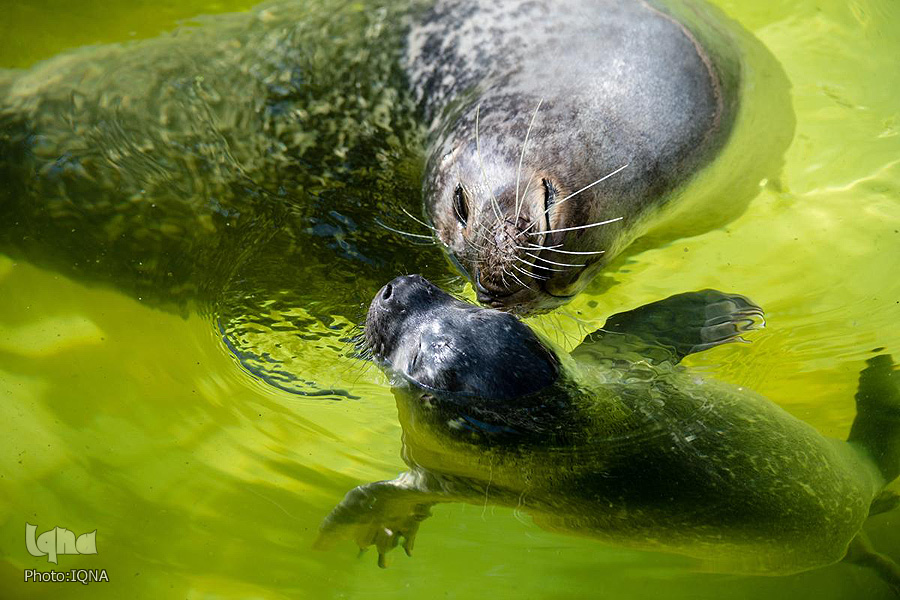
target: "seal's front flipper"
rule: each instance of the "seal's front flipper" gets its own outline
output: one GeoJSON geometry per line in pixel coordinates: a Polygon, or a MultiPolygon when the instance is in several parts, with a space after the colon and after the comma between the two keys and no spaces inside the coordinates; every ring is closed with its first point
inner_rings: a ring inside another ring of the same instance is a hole
{"type": "Polygon", "coordinates": [[[858,391],[856,395],[857,413],[848,438],[848,442],[859,445],[866,450],[878,467],[887,483],[900,476],[900,374],[890,355],[882,354],[868,360],[867,366],[860,374],[858,391]]]}
{"type": "Polygon", "coordinates": [[[610,317],[603,328],[589,335],[579,347],[593,344],[614,345],[618,347],[631,346],[645,354],[651,359],[679,361],[689,354],[700,352],[725,343],[743,341],[741,334],[763,327],[765,323],[763,310],[744,296],[709,289],[679,294],[610,317]]]}
{"type": "Polygon", "coordinates": [[[348,539],[355,541],[362,552],[374,545],[378,552],[378,565],[383,568],[387,566],[386,555],[401,543],[407,555],[411,554],[420,523],[430,516],[430,507],[437,502],[438,496],[418,487],[420,477],[415,473],[404,473],[395,480],[375,482],[359,486],[350,491],[322,522],[314,547],[318,549],[328,549],[338,541],[348,539]]]}

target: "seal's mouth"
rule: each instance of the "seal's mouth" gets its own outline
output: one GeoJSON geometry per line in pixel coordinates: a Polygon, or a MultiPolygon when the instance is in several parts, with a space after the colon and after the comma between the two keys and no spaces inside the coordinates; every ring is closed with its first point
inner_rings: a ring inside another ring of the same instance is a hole
{"type": "Polygon", "coordinates": [[[506,294],[496,295],[485,292],[476,280],[470,279],[475,290],[478,301],[484,306],[521,316],[527,316],[549,312],[573,299],[578,294],[559,294],[553,293],[547,289],[546,281],[536,281],[534,287],[521,287],[506,294]]]}
{"type": "Polygon", "coordinates": [[[460,301],[445,293],[419,275],[396,277],[375,295],[368,312],[365,329],[365,339],[376,361],[391,374],[401,376],[393,383],[405,382],[431,392],[494,399],[510,399],[532,394],[552,384],[559,376],[559,362],[554,352],[512,314],[479,307],[460,301]]]}

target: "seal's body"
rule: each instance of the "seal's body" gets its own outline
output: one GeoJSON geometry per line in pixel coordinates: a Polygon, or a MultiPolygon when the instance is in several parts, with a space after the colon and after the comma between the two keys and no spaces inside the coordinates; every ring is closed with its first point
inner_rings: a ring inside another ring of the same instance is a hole
{"type": "Polygon", "coordinates": [[[352,491],[323,524],[323,538],[353,537],[362,546],[377,544],[382,555],[405,536],[410,541],[430,505],[441,502],[497,503],[529,512],[540,526],[638,548],[666,550],[708,560],[712,570],[784,575],[840,561],[869,513],[871,503],[900,470],[900,453],[893,449],[900,438],[900,378],[886,355],[873,359],[861,377],[857,416],[849,442],[828,439],[764,398],[749,391],[699,377],[676,365],[683,356],[735,339],[762,319],[762,311],[745,298],[709,290],[678,295],[611,318],[569,355],[555,351],[511,315],[467,305],[443,294],[423,279],[411,276],[394,280],[372,301],[365,335],[376,356],[392,375],[403,432],[403,457],[412,469],[396,480],[365,485],[352,491]]]}
{"type": "Polygon", "coordinates": [[[474,284],[481,302],[523,313],[551,308],[581,290],[594,274],[641,234],[699,169],[715,157],[730,134],[739,105],[742,83],[742,39],[725,17],[704,4],[578,0],[522,2],[474,0],[440,2],[411,27],[406,67],[430,131],[429,156],[425,182],[425,209],[443,243],[474,284]]]}

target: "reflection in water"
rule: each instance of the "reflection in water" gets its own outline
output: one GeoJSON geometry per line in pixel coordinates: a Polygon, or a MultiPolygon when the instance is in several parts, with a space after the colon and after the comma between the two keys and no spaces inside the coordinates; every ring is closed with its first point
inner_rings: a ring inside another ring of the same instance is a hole
{"type": "Polygon", "coordinates": [[[879,512],[897,505],[879,494],[900,472],[900,375],[887,354],[872,358],[860,377],[856,417],[847,443],[828,439],[767,400],[747,390],[696,377],[676,366],[685,356],[735,340],[762,321],[762,310],[744,297],[709,290],[677,295],[610,318],[604,327],[588,337],[568,356],[553,357],[528,328],[503,313],[477,308],[448,296],[419,276],[395,278],[375,296],[367,318],[366,340],[392,376],[403,433],[403,457],[411,469],[394,480],[376,482],[353,489],[322,524],[322,544],[349,537],[363,548],[375,544],[383,567],[386,554],[402,540],[408,553],[432,505],[443,502],[504,505],[530,513],[539,526],[633,547],[672,551],[703,559],[716,571],[787,575],[840,561],[853,543],[853,560],[878,562],[887,580],[900,589],[900,568],[883,557],[862,557],[865,541],[853,542],[876,499],[879,512]]]}

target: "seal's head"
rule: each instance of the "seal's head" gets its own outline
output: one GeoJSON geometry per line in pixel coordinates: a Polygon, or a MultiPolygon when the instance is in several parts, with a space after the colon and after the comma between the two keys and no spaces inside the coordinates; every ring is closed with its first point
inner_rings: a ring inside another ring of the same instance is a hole
{"type": "Polygon", "coordinates": [[[552,107],[545,103],[539,120],[519,119],[514,126],[507,117],[511,110],[500,101],[487,99],[474,110],[458,116],[443,136],[445,143],[431,155],[427,169],[425,191],[427,213],[452,262],[471,280],[480,303],[503,310],[521,314],[546,311],[562,304],[580,291],[606,262],[622,248],[626,217],[630,222],[636,211],[622,209],[623,198],[627,195],[627,158],[608,151],[601,161],[592,136],[563,133],[573,128],[561,126],[552,107]]]}
{"type": "Polygon", "coordinates": [[[365,326],[366,341],[378,361],[399,379],[395,384],[408,383],[429,393],[445,397],[505,400],[527,396],[548,387],[557,380],[560,370],[556,355],[545,346],[531,330],[511,314],[470,305],[448,295],[419,275],[397,277],[381,289],[371,303],[365,326]]]}

